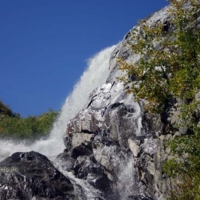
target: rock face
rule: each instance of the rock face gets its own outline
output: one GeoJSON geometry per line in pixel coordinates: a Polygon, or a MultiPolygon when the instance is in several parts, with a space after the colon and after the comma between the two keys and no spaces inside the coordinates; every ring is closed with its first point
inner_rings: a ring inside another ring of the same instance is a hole
{"type": "Polygon", "coordinates": [[[161,117],[154,114],[150,115],[144,112],[141,105],[135,102],[133,96],[126,93],[122,83],[115,81],[112,83],[107,83],[93,91],[89,99],[88,103],[83,110],[78,113],[76,117],[69,122],[67,129],[66,137],[64,138],[68,154],[75,159],[75,163],[79,162],[79,168],[76,172],[76,176],[84,178],[95,187],[105,192],[109,190],[111,196],[107,199],[142,199],[142,197],[149,199],[164,199],[163,196],[167,188],[165,177],[162,177],[162,173],[161,169],[165,153],[161,143],[165,140],[166,136],[161,135],[162,126],[161,117]],[[101,173],[88,170],[95,165],[101,173]],[[99,174],[101,178],[103,187],[95,182],[99,178],[99,174]],[[93,183],[91,180],[91,173],[93,178],[93,183]]]}
{"type": "MultiPolygon", "coordinates": [[[[124,38],[112,54],[110,62],[110,74],[105,84],[95,89],[90,95],[87,103],[79,113],[67,125],[64,141],[66,148],[62,154],[58,155],[57,162],[62,169],[62,174],[56,169],[46,157],[35,152],[23,153],[16,153],[0,163],[0,194],[0,199],[21,199],[19,200],[38,199],[89,200],[126,200],[130,199],[139,200],[166,200],[169,185],[168,180],[162,172],[162,166],[169,153],[165,148],[164,144],[166,140],[172,137],[172,134],[166,134],[165,129],[169,129],[176,119],[175,115],[168,117],[168,113],[164,116],[146,113],[143,107],[144,102],[141,100],[138,104],[134,100],[134,95],[125,93],[130,84],[124,85],[116,78],[122,76],[123,72],[118,69],[117,56],[123,57],[128,62],[135,62],[140,58],[133,54],[126,44],[129,42],[131,30],[124,38]],[[5,167],[8,171],[1,170],[5,167]]],[[[147,23],[157,23],[159,20],[163,22],[164,31],[168,31],[170,25],[168,21],[170,17],[166,8],[157,12],[147,19],[147,23]]]]}
{"type": "MultiPolygon", "coordinates": [[[[128,62],[135,62],[140,58],[132,54],[131,50],[126,45],[129,41],[130,31],[118,47],[113,52],[110,62],[110,74],[105,84],[95,89],[90,96],[88,102],[80,112],[69,122],[64,139],[67,155],[75,160],[72,161],[76,164],[71,168],[67,168],[67,170],[74,170],[76,177],[83,178],[96,188],[104,192],[105,198],[110,200],[133,199],[156,199],[163,200],[167,198],[166,193],[169,188],[168,180],[162,172],[162,166],[168,155],[168,153],[164,146],[165,140],[172,138],[171,134],[166,135],[164,130],[170,122],[166,114],[164,121],[162,116],[155,114],[149,114],[145,112],[142,99],[139,103],[134,102],[134,98],[132,94],[127,94],[126,90],[130,85],[123,85],[117,78],[124,74],[119,69],[116,57],[121,56],[128,62]]],[[[148,18],[147,23],[156,23],[161,20],[166,31],[168,31],[170,24],[168,23],[169,15],[166,8],[165,8],[148,18]]]]}
{"type": "MultiPolygon", "coordinates": [[[[137,189],[131,181],[130,185],[124,185],[120,183],[121,174],[125,170],[123,169],[129,162],[133,162],[129,146],[128,139],[131,138],[133,139],[140,136],[141,132],[141,119],[140,108],[138,104],[134,103],[132,95],[128,95],[124,90],[123,84],[117,82],[115,83],[107,83],[93,91],[93,92],[90,96],[88,103],[82,111],[77,114],[76,118],[72,119],[68,125],[67,131],[67,135],[65,138],[67,150],[71,156],[75,159],[75,163],[78,163],[78,165],[75,164],[76,171],[75,172],[77,177],[83,177],[97,189],[102,190],[110,195],[108,199],[118,199],[116,196],[122,195],[125,186],[129,189],[131,193],[131,188],[137,189]]],[[[130,169],[130,173],[132,174],[132,169],[130,169]]],[[[128,194],[127,198],[132,193],[128,194]]]]}

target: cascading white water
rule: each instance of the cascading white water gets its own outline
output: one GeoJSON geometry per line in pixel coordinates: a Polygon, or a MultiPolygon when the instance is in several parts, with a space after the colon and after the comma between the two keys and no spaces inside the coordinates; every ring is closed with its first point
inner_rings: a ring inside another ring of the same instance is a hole
{"type": "Polygon", "coordinates": [[[64,149],[64,145],[62,137],[65,133],[67,124],[69,120],[73,118],[83,107],[87,100],[90,93],[94,89],[104,83],[105,83],[109,73],[109,62],[110,56],[116,46],[116,45],[110,47],[103,50],[88,61],[88,67],[85,71],[81,77],[79,81],[75,86],[73,91],[66,100],[64,105],[61,110],[61,112],[55,123],[49,137],[45,139],[41,139],[33,143],[28,145],[25,141],[3,140],[0,141],[0,160],[1,160],[13,153],[18,151],[22,152],[29,151],[33,150],[41,153],[51,158],[61,153],[64,149]]]}

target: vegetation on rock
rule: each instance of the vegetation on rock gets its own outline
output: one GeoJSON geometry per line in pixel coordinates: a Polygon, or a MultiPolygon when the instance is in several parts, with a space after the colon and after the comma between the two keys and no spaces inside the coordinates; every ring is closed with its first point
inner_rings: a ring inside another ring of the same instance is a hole
{"type": "Polygon", "coordinates": [[[27,138],[33,138],[41,136],[48,134],[50,130],[57,115],[57,112],[53,111],[54,110],[49,109],[49,111],[44,113],[39,116],[30,116],[26,118],[21,117],[19,114],[15,113],[7,106],[1,101],[0,102],[0,136],[3,137],[27,138]]]}
{"type": "Polygon", "coordinates": [[[146,109],[150,112],[156,112],[160,113],[164,112],[166,104],[174,98],[179,99],[184,103],[175,107],[180,111],[179,120],[176,124],[175,130],[178,131],[180,127],[185,127],[186,131],[184,135],[179,133],[175,138],[167,143],[174,158],[167,161],[164,166],[164,172],[168,174],[173,182],[170,198],[174,200],[186,200],[190,199],[195,200],[200,199],[200,144],[200,100],[198,97],[200,93],[200,0],[170,0],[171,4],[169,10],[171,17],[170,21],[164,22],[159,22],[152,24],[148,23],[144,20],[139,22],[139,26],[134,29],[131,36],[129,44],[134,54],[140,55],[140,59],[135,63],[128,63],[119,57],[120,69],[126,71],[128,75],[127,77],[122,77],[121,80],[126,82],[131,80],[131,87],[129,87],[128,92],[133,92],[137,100],[144,99],[146,103],[146,109]]]}

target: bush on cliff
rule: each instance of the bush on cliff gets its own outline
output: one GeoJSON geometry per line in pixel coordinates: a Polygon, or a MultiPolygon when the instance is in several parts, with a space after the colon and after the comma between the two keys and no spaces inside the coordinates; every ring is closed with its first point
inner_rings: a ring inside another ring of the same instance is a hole
{"type": "Polygon", "coordinates": [[[175,184],[172,184],[171,199],[176,200],[200,199],[200,144],[200,102],[197,97],[200,91],[200,4],[200,0],[171,0],[171,5],[169,9],[171,16],[171,21],[163,23],[159,22],[153,24],[149,24],[144,20],[139,22],[140,28],[136,27],[133,31],[130,41],[130,45],[133,53],[140,56],[140,60],[133,64],[127,63],[121,58],[119,58],[121,69],[127,72],[127,76],[121,78],[122,81],[129,82],[131,76],[132,83],[128,91],[133,93],[137,100],[142,99],[146,100],[146,111],[162,113],[164,111],[165,105],[175,97],[182,100],[183,104],[179,107],[180,111],[179,121],[176,125],[178,131],[178,127],[187,127],[186,135],[176,137],[168,143],[172,153],[177,158],[166,161],[164,171],[171,177],[175,184]]]}

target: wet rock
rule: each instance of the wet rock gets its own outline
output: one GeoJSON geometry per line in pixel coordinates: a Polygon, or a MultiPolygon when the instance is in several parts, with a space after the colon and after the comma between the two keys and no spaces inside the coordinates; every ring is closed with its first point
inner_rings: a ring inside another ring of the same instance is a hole
{"type": "Polygon", "coordinates": [[[106,173],[105,172],[105,168],[99,164],[97,164],[93,158],[85,156],[79,156],[75,162],[73,170],[76,177],[79,178],[86,180],[87,180],[88,183],[95,187],[95,188],[105,192],[105,193],[111,191],[111,182],[108,178],[106,173]]]}
{"type": "Polygon", "coordinates": [[[67,171],[73,170],[71,169],[74,167],[75,159],[71,157],[71,155],[68,150],[64,150],[64,152],[60,154],[56,157],[56,162],[60,163],[60,164],[64,170],[65,169],[67,171]]]}
{"type": "Polygon", "coordinates": [[[73,193],[74,189],[72,184],[69,179],[68,179],[58,171],[48,159],[43,155],[32,151],[25,153],[19,152],[15,153],[0,163],[0,195],[2,200],[13,199],[27,200],[34,199],[44,198],[45,199],[72,199],[75,197],[73,193]]]}

